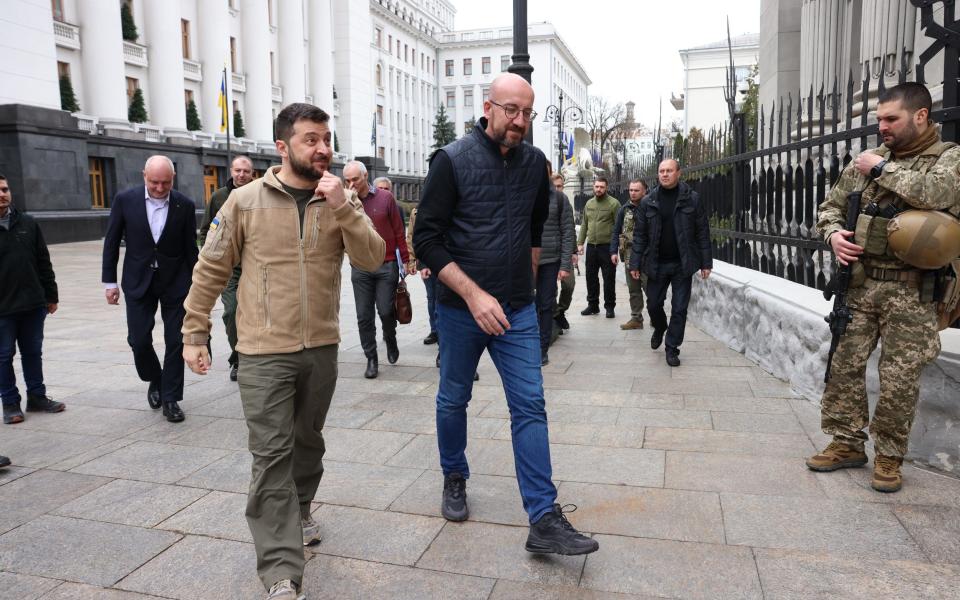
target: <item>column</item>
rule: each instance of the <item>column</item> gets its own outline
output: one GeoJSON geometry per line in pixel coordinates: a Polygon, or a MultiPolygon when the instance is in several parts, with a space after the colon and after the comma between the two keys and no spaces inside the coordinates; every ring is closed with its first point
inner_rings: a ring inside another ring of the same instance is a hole
{"type": "Polygon", "coordinates": [[[331,24],[333,20],[331,0],[312,0],[308,5],[310,63],[309,67],[310,89],[314,100],[314,104],[331,115],[331,130],[333,127],[334,102],[333,98],[334,76],[333,45],[333,37],[331,24]]]}
{"type": "Polygon", "coordinates": [[[278,37],[279,49],[278,65],[280,82],[282,89],[283,106],[296,102],[303,102],[305,97],[305,83],[303,66],[306,60],[304,48],[304,23],[303,4],[298,0],[281,2],[278,7],[279,15],[279,33],[278,37]]]}
{"type": "Polygon", "coordinates": [[[342,107],[336,125],[341,151],[347,155],[362,156],[371,156],[371,126],[374,110],[371,59],[371,36],[373,30],[369,4],[365,2],[334,2],[333,9],[334,76],[338,94],[338,104],[342,107]]]}
{"type": "Polygon", "coordinates": [[[862,34],[860,40],[860,61],[865,69],[868,65],[871,75],[871,87],[875,89],[878,78],[883,75],[887,87],[897,84],[901,68],[905,48],[907,53],[907,69],[913,73],[915,35],[917,19],[916,9],[912,3],[895,0],[863,0],[862,15],[862,34]]]}
{"type": "Polygon", "coordinates": [[[268,5],[265,0],[241,0],[241,37],[243,70],[246,76],[246,89],[243,116],[247,137],[263,143],[272,143],[273,136],[272,93],[268,5]]]}
{"type": "Polygon", "coordinates": [[[77,5],[82,44],[81,65],[84,78],[84,95],[82,106],[85,113],[99,117],[103,125],[131,129],[127,117],[127,105],[124,58],[119,3],[96,0],[78,0],[77,5]]]}
{"type": "Polygon", "coordinates": [[[149,98],[150,122],[164,128],[164,134],[169,137],[189,137],[186,127],[184,97],[183,56],[179,5],[166,3],[148,1],[141,4],[143,8],[149,66],[148,71],[150,90],[149,98]]]}
{"type": "Polygon", "coordinates": [[[229,12],[227,2],[216,2],[202,1],[197,3],[198,23],[194,30],[197,36],[199,59],[202,64],[202,95],[198,104],[204,131],[213,134],[227,133],[221,131],[221,110],[218,103],[223,75],[223,69],[227,67],[228,127],[232,127],[233,117],[232,103],[233,95],[230,69],[229,32],[229,12]]]}

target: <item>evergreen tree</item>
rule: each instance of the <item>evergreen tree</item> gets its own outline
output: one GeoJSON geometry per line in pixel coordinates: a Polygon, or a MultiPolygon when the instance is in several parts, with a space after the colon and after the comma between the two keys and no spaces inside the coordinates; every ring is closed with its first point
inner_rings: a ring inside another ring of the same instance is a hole
{"type": "Polygon", "coordinates": [[[473,130],[476,124],[476,119],[472,116],[464,125],[464,135],[469,135],[473,130]]]}
{"type": "Polygon", "coordinates": [[[241,113],[239,110],[234,110],[234,136],[239,138],[240,137],[245,137],[245,130],[243,121],[241,113]]]}
{"type": "Polygon", "coordinates": [[[334,152],[340,152],[340,147],[336,131],[334,131],[333,138],[333,142],[334,152]]]}
{"type": "Polygon", "coordinates": [[[456,140],[457,137],[454,125],[448,118],[443,104],[441,104],[437,113],[434,125],[434,142],[433,149],[439,149],[456,140]]]}
{"type": "Polygon", "coordinates": [[[64,75],[59,78],[61,102],[61,109],[70,112],[76,112],[80,110],[72,85],[71,80],[69,76],[64,75]]]}
{"type": "Polygon", "coordinates": [[[128,120],[132,123],[143,123],[148,121],[148,116],[141,88],[137,88],[134,93],[128,109],[128,120]]]}
{"type": "Polygon", "coordinates": [[[129,3],[123,2],[121,5],[121,16],[122,36],[123,40],[134,42],[136,42],[139,36],[130,7],[129,3]]]}
{"type": "Polygon", "coordinates": [[[189,131],[199,131],[202,127],[201,122],[195,102],[191,98],[186,108],[186,126],[189,131]]]}

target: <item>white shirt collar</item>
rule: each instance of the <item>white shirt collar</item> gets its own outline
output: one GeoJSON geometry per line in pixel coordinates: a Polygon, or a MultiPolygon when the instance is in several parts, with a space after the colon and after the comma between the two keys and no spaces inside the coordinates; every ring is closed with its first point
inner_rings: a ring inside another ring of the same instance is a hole
{"type": "Polygon", "coordinates": [[[145,193],[145,200],[154,202],[155,203],[164,204],[168,202],[170,198],[170,194],[163,198],[152,198],[150,195],[145,185],[144,189],[145,193]]]}

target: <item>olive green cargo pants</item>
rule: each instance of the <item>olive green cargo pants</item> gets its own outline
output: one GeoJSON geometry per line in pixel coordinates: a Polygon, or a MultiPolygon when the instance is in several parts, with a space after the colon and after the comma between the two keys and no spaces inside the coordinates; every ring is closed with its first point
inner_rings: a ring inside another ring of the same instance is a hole
{"type": "Polygon", "coordinates": [[[300,518],[308,514],[323,473],[324,440],[322,430],[336,384],[338,345],[334,344],[287,354],[255,355],[241,354],[238,380],[242,405],[249,432],[248,444],[253,460],[246,515],[256,549],[258,573],[266,589],[281,579],[291,579],[300,586],[305,563],[300,518]]]}

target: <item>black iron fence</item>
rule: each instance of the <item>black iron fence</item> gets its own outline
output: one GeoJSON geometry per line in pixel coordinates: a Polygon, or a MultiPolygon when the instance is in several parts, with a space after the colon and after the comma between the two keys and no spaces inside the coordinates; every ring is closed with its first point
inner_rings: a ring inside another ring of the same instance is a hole
{"type": "MultiPolygon", "coordinates": [[[[831,254],[816,232],[817,210],[842,171],[858,152],[882,144],[876,123],[870,117],[870,100],[885,89],[884,75],[865,71],[860,79],[850,73],[845,85],[836,80],[830,89],[810,90],[804,95],[789,96],[768,109],[760,108],[756,150],[745,151],[746,127],[743,116],[734,114],[731,125],[712,131],[696,144],[672,149],[682,164],[685,181],[698,191],[710,214],[714,258],[823,290],[829,276],[831,254]]],[[[924,67],[936,53],[943,51],[944,78],[932,77],[933,82],[944,81],[942,107],[932,112],[931,119],[941,124],[943,139],[957,142],[960,125],[958,44],[951,44],[960,34],[952,2],[944,2],[944,24],[934,24],[930,2],[914,3],[920,6],[922,28],[936,42],[922,55],[915,71],[917,81],[924,83],[924,67]]],[[[644,171],[653,183],[655,179],[655,166],[650,162],[644,171]]],[[[908,65],[900,67],[900,82],[905,81],[908,65]]]]}

